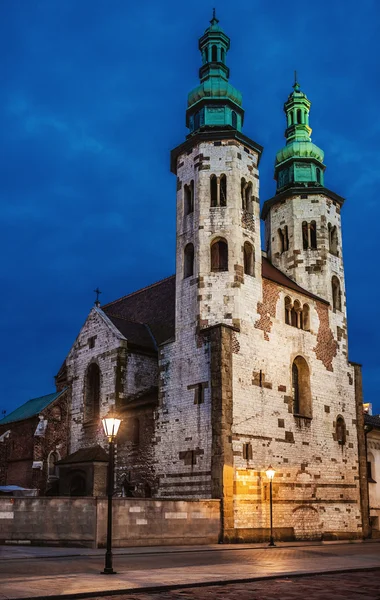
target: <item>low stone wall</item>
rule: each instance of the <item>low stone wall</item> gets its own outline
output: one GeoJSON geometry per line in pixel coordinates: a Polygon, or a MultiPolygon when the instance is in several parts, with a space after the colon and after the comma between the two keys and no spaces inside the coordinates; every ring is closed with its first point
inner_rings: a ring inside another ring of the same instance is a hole
{"type": "MultiPolygon", "coordinates": [[[[133,499],[115,498],[113,502],[113,543],[114,547],[132,546],[205,544],[218,542],[220,527],[220,500],[187,500],[133,499]]],[[[97,541],[98,547],[104,547],[106,542],[106,531],[107,499],[98,499],[97,541]]]]}
{"type": "MultiPolygon", "coordinates": [[[[39,545],[63,545],[97,547],[105,547],[106,537],[107,498],[83,498],[39,497],[37,498],[0,498],[0,543],[29,543],[39,545]]],[[[209,543],[217,543],[220,530],[220,504],[218,500],[172,500],[120,498],[113,498],[113,547],[152,545],[183,545],[209,543]]]]}
{"type": "Polygon", "coordinates": [[[96,498],[67,498],[43,497],[29,498],[0,498],[0,543],[22,541],[39,544],[76,545],[94,546],[96,538],[96,498]]]}

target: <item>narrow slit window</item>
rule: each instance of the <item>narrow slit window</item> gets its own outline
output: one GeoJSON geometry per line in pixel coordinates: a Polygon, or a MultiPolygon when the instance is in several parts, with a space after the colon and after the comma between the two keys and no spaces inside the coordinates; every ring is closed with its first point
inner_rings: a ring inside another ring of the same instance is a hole
{"type": "Polygon", "coordinates": [[[210,191],[211,203],[211,207],[216,207],[217,205],[218,196],[217,191],[218,193],[217,179],[216,175],[211,175],[210,180],[210,191]]]}
{"type": "Polygon", "coordinates": [[[227,180],[226,175],[222,174],[220,177],[220,206],[224,207],[227,206],[227,180]]]}

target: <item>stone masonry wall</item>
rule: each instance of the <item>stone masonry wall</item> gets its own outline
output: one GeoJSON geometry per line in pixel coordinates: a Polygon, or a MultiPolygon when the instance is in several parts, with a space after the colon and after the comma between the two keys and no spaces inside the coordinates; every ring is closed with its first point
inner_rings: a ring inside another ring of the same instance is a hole
{"type": "Polygon", "coordinates": [[[279,531],[291,527],[296,538],[309,539],[324,537],[353,537],[362,535],[358,462],[358,442],[353,368],[348,363],[344,352],[332,346],[331,307],[264,280],[263,302],[258,304],[258,316],[255,306],[247,307],[246,317],[241,324],[241,331],[237,334],[240,350],[233,355],[233,445],[235,464],[235,482],[234,497],[236,538],[243,529],[245,539],[259,539],[269,523],[269,491],[265,471],[271,463],[276,471],[273,487],[274,497],[274,526],[279,531]],[[312,419],[293,416],[292,361],[299,355],[305,358],[309,368],[312,402],[312,419]],[[285,324],[285,299],[286,295],[310,306],[310,332],[285,324]],[[343,415],[346,426],[346,444],[339,444],[336,437],[336,418],[343,415]],[[244,455],[243,444],[251,444],[252,450],[244,455]],[[268,314],[267,320],[263,320],[262,314],[268,314]]]}
{"type": "Polygon", "coordinates": [[[123,420],[118,441],[115,465],[117,491],[123,494],[123,485],[126,480],[134,495],[143,496],[156,487],[153,465],[152,442],[154,431],[153,410],[153,401],[135,403],[129,409],[128,401],[130,397],[149,391],[157,385],[158,369],[156,356],[129,350],[127,341],[100,309],[93,308],[66,360],[69,383],[72,391],[71,418],[71,443],[70,452],[99,444],[105,448],[109,447],[103,431],[101,419],[114,406],[123,420]],[[101,373],[100,400],[100,414],[98,419],[85,423],[84,418],[85,379],[88,367],[93,361],[98,365],[101,373]],[[133,421],[138,423],[139,433],[137,444],[132,441],[133,421]]]}
{"type": "MultiPolygon", "coordinates": [[[[107,499],[87,498],[0,498],[0,543],[21,541],[44,545],[52,545],[63,544],[71,546],[104,547],[106,541],[107,499]]],[[[113,547],[168,545],[211,544],[217,542],[220,528],[220,515],[219,502],[215,500],[204,500],[182,501],[115,498],[113,502],[113,547]]]]}

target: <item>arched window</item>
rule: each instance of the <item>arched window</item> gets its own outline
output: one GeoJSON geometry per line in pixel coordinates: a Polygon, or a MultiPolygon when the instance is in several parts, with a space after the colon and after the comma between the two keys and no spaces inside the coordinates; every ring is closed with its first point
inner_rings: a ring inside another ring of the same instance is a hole
{"type": "Polygon", "coordinates": [[[214,45],[212,47],[212,62],[216,62],[218,61],[217,54],[217,47],[218,46],[214,45]]]}
{"type": "Polygon", "coordinates": [[[221,48],[221,62],[224,63],[225,61],[225,49],[223,48],[221,48]]]}
{"type": "Polygon", "coordinates": [[[293,327],[297,327],[298,321],[298,317],[296,309],[293,304],[291,309],[290,318],[290,323],[293,327]]]}
{"type": "Polygon", "coordinates": [[[91,363],[87,370],[85,380],[85,392],[84,415],[85,422],[97,419],[99,417],[100,399],[100,371],[99,366],[95,363],[91,363]]]}
{"type": "Polygon", "coordinates": [[[304,358],[300,356],[297,356],[294,361],[292,367],[292,380],[293,402],[293,410],[294,414],[306,417],[310,417],[312,416],[310,380],[309,368],[304,358]]]}
{"type": "Polygon", "coordinates": [[[193,196],[194,190],[194,181],[192,180],[190,184],[190,185],[185,184],[184,187],[184,214],[187,215],[193,212],[194,208],[193,196]]]}
{"type": "Polygon", "coordinates": [[[309,223],[310,235],[310,245],[311,249],[317,249],[317,238],[316,221],[311,221],[310,225],[309,223]]]}
{"type": "Polygon", "coordinates": [[[234,111],[232,111],[232,127],[235,129],[237,129],[237,113],[234,111]]]}
{"type": "Polygon", "coordinates": [[[329,239],[329,250],[333,255],[338,256],[338,237],[337,226],[332,226],[330,222],[328,225],[329,239]]]}
{"type": "Polygon", "coordinates": [[[284,234],[283,232],[279,227],[278,232],[279,239],[280,245],[280,253],[282,254],[285,250],[285,245],[284,234]]]}
{"type": "Polygon", "coordinates": [[[308,249],[309,245],[308,238],[308,224],[305,220],[302,224],[302,232],[303,248],[304,250],[308,249]]]}
{"type": "Polygon", "coordinates": [[[292,307],[292,303],[291,298],[287,296],[286,298],[285,296],[285,323],[289,325],[291,325],[292,316],[291,315],[292,307]]]}
{"type": "Polygon", "coordinates": [[[226,175],[222,174],[220,177],[220,206],[224,207],[227,206],[227,180],[226,175]]]}
{"type": "Polygon", "coordinates": [[[194,130],[199,129],[200,125],[200,112],[197,112],[194,116],[194,130]]]}
{"type": "Polygon", "coordinates": [[[310,329],[310,310],[309,305],[305,304],[303,306],[302,312],[303,328],[305,331],[309,331],[310,329]]]}
{"type": "Polygon", "coordinates": [[[299,329],[303,329],[302,312],[301,305],[299,301],[297,300],[295,300],[293,304],[293,308],[296,314],[296,324],[295,326],[299,329]]]}
{"type": "Polygon", "coordinates": [[[369,452],[367,455],[367,474],[368,482],[371,483],[376,483],[376,481],[375,460],[373,454],[369,452]]]}
{"type": "Polygon", "coordinates": [[[216,207],[218,204],[218,192],[217,179],[216,175],[211,175],[210,180],[210,191],[211,203],[211,207],[216,207]]]}
{"type": "Polygon", "coordinates": [[[228,271],[228,245],[225,239],[219,239],[214,241],[211,245],[211,270],[215,272],[228,271]]]}
{"type": "Polygon", "coordinates": [[[301,124],[302,122],[302,113],[301,109],[298,109],[296,115],[297,113],[297,124],[301,124]]]}
{"type": "Polygon", "coordinates": [[[246,198],[245,191],[247,184],[245,178],[242,178],[241,181],[241,194],[242,206],[242,210],[246,210],[246,198]]]}
{"type": "Polygon", "coordinates": [[[293,112],[290,112],[289,115],[289,126],[292,126],[294,123],[294,119],[293,112]]]}
{"type": "Polygon", "coordinates": [[[58,468],[56,465],[60,458],[58,452],[55,451],[51,451],[48,456],[48,479],[57,478],[58,476],[58,468]]]}
{"type": "Polygon", "coordinates": [[[244,273],[247,275],[254,276],[254,251],[253,246],[249,242],[245,242],[244,245],[244,273]]]}
{"type": "Polygon", "coordinates": [[[332,293],[333,307],[334,311],[339,310],[337,311],[342,311],[341,296],[341,291],[339,279],[335,276],[333,276],[332,279],[332,293]]]}
{"type": "Polygon", "coordinates": [[[206,64],[209,60],[209,56],[208,47],[207,45],[204,49],[204,60],[206,64]]]}
{"type": "Polygon", "coordinates": [[[244,208],[248,213],[253,214],[252,190],[252,183],[250,182],[245,182],[245,185],[243,193],[244,195],[244,199],[243,204],[245,208],[244,208]]]}
{"type": "Polygon", "coordinates": [[[344,419],[340,414],[337,418],[336,423],[336,438],[337,442],[341,445],[344,445],[346,441],[346,428],[344,419]]]}
{"type": "Polygon", "coordinates": [[[316,179],[318,184],[322,183],[321,182],[321,169],[317,167],[316,170],[316,179]]]}
{"type": "Polygon", "coordinates": [[[184,278],[187,278],[193,276],[194,272],[194,247],[192,243],[190,243],[185,246],[184,253],[184,278]]]}

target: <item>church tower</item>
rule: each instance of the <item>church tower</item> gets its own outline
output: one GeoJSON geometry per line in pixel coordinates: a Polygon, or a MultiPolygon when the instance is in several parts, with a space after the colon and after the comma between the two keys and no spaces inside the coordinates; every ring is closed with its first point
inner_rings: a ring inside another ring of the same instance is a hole
{"type": "Polygon", "coordinates": [[[266,249],[271,262],[301,286],[322,298],[329,301],[334,313],[341,316],[338,324],[345,328],[346,313],[345,302],[345,288],[342,249],[341,218],[340,213],[344,199],[324,186],[325,171],[324,152],[312,142],[309,121],[310,102],[296,80],[293,86],[293,90],[284,106],[287,127],[285,131],[286,145],[277,153],[275,164],[276,195],[264,203],[262,215],[266,225],[266,249]]]}
{"type": "Polygon", "coordinates": [[[221,28],[214,12],[210,25],[198,42],[203,64],[199,69],[200,84],[189,93],[186,120],[189,133],[185,142],[171,152],[171,169],[177,176],[176,325],[177,337],[183,328],[194,327],[199,331],[219,323],[238,328],[241,321],[245,295],[252,297],[253,289],[260,286],[261,261],[260,238],[258,165],[262,148],[242,133],[244,117],[241,93],[230,84],[227,62],[230,40],[221,28]]]}

